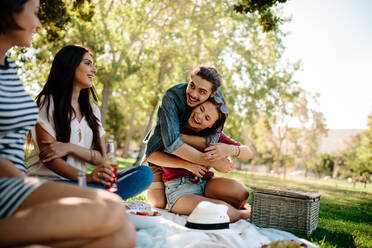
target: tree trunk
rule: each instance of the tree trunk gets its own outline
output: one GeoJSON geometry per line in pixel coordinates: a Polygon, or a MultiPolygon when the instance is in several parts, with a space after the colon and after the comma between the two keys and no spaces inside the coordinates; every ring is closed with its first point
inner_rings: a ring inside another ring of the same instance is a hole
{"type": "Polygon", "coordinates": [[[134,127],[135,115],[136,110],[134,108],[133,110],[129,125],[129,128],[126,135],[124,147],[122,156],[125,157],[129,156],[128,155],[128,152],[130,147],[130,143],[132,136],[134,127]]]}
{"type": "Polygon", "coordinates": [[[102,76],[101,75],[100,80],[103,84],[104,87],[103,88],[102,102],[101,111],[101,122],[103,127],[105,127],[105,125],[108,109],[108,100],[111,92],[110,85],[106,77],[102,76]]]}
{"type": "Polygon", "coordinates": [[[134,164],[135,165],[137,165],[141,163],[145,152],[146,145],[143,141],[144,138],[146,134],[147,134],[151,127],[153,120],[154,115],[157,107],[157,103],[153,108],[153,109],[150,115],[149,120],[145,129],[145,131],[143,137],[141,139],[141,143],[139,152],[136,160],[134,164]]]}
{"type": "Polygon", "coordinates": [[[304,174],[305,178],[308,176],[308,168],[306,164],[305,165],[305,176],[304,174]]]}

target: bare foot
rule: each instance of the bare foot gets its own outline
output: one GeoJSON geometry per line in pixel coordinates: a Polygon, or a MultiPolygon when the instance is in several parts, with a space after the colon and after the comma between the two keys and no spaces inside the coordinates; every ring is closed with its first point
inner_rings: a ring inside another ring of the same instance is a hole
{"type": "Polygon", "coordinates": [[[240,210],[241,214],[241,219],[250,219],[251,217],[251,211],[249,210],[240,210]]]}
{"type": "Polygon", "coordinates": [[[243,206],[242,210],[243,209],[251,211],[251,205],[247,203],[243,206]]]}

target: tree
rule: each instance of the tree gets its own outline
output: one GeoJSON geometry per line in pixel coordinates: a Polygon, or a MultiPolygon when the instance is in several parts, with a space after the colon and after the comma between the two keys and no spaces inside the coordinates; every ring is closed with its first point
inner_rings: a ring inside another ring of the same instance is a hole
{"type": "Polygon", "coordinates": [[[372,173],[372,113],[368,118],[368,129],[364,131],[361,135],[360,145],[357,147],[356,152],[356,156],[359,163],[358,164],[354,164],[353,169],[361,175],[366,173],[369,177],[372,173]]]}
{"type": "Polygon", "coordinates": [[[239,13],[245,14],[258,12],[259,17],[258,21],[262,28],[264,32],[272,31],[278,29],[278,26],[284,21],[280,17],[273,15],[272,7],[276,6],[280,3],[284,3],[288,0],[241,0],[240,2],[234,5],[234,10],[239,13]]]}
{"type": "Polygon", "coordinates": [[[169,0],[159,1],[138,0],[134,1],[111,0],[83,1],[65,1],[67,23],[58,33],[63,38],[50,42],[42,35],[36,37],[34,49],[29,50],[24,56],[25,69],[22,73],[22,77],[26,84],[34,88],[43,84],[57,49],[67,44],[81,44],[93,50],[98,73],[94,84],[101,100],[97,104],[101,106],[102,118],[107,134],[113,136],[121,149],[125,152],[130,144],[140,145],[144,134],[151,127],[156,115],[156,109],[165,90],[171,86],[188,80],[188,74],[193,67],[202,63],[214,64],[225,78],[222,89],[227,100],[230,112],[225,131],[232,137],[238,140],[248,142],[254,147],[253,138],[247,135],[253,133],[253,125],[263,115],[269,118],[279,111],[282,105],[291,104],[298,95],[297,84],[292,75],[300,68],[300,62],[290,63],[281,61],[284,50],[282,39],[285,35],[279,28],[269,33],[262,33],[257,20],[257,14],[241,15],[234,13],[232,1],[191,1],[187,0],[173,1],[169,0]],[[81,9],[82,13],[72,8],[74,2],[85,5],[81,9]],[[90,9],[94,9],[94,15],[90,15],[90,9]]]}

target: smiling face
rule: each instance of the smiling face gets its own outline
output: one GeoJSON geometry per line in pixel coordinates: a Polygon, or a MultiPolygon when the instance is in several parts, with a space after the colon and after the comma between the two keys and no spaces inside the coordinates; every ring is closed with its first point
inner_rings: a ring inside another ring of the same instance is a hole
{"type": "Polygon", "coordinates": [[[92,85],[93,79],[97,71],[94,65],[92,56],[88,53],[85,53],[79,65],[76,69],[75,71],[74,84],[75,87],[79,87],[81,89],[90,88],[92,85]]]}
{"type": "Polygon", "coordinates": [[[38,17],[39,5],[39,0],[28,0],[24,5],[22,11],[13,13],[13,17],[18,26],[23,29],[19,30],[16,30],[9,32],[9,38],[13,41],[14,45],[25,47],[31,47],[31,43],[34,32],[41,27],[41,25],[38,17]]]}
{"type": "Polygon", "coordinates": [[[214,96],[217,93],[212,91],[213,84],[207,80],[204,79],[197,75],[191,75],[191,80],[188,85],[186,89],[186,95],[187,105],[191,107],[194,107],[204,102],[210,97],[214,96]]]}
{"type": "Polygon", "coordinates": [[[197,132],[199,132],[207,128],[212,128],[214,124],[215,124],[219,117],[219,113],[216,106],[212,102],[208,101],[194,108],[188,120],[188,125],[189,127],[197,132]]]}

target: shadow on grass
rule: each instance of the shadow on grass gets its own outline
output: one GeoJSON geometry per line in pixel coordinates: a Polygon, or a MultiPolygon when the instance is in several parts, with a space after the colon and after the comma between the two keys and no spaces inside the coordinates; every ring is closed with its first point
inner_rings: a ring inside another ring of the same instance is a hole
{"type": "Polygon", "coordinates": [[[321,245],[323,244],[324,239],[324,243],[333,245],[334,246],[339,247],[352,248],[356,247],[354,240],[351,234],[340,231],[332,231],[319,227],[311,234],[310,238],[299,234],[297,234],[301,237],[306,238],[321,245]]]}

